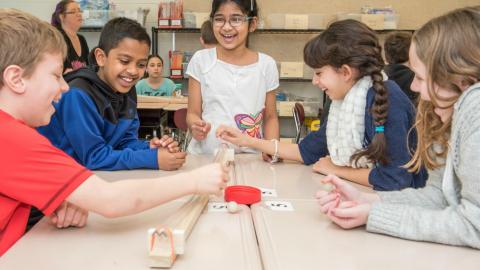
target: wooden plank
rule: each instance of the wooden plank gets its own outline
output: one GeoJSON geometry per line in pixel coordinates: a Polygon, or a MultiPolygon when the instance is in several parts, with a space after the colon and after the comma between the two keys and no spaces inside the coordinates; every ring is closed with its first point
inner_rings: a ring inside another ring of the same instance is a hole
{"type": "Polygon", "coordinates": [[[169,104],[163,108],[164,110],[169,111],[176,111],[180,109],[187,108],[188,106],[187,104],[175,103],[171,103],[173,104],[169,104]]]}
{"type": "Polygon", "coordinates": [[[153,103],[149,102],[143,103],[137,103],[137,109],[162,109],[170,104],[168,103],[153,103]]]}
{"type": "MultiPolygon", "coordinates": [[[[191,199],[181,206],[179,210],[166,221],[165,224],[149,231],[149,255],[151,259],[150,267],[161,268],[170,268],[175,261],[178,254],[184,254],[185,250],[186,241],[209,200],[209,195],[194,195],[191,199]]],[[[222,145],[216,154],[214,162],[228,166],[233,161],[232,150],[234,150],[222,145]]]]}
{"type": "Polygon", "coordinates": [[[137,98],[137,103],[159,103],[178,104],[187,104],[188,102],[188,98],[182,97],[178,97],[158,96],[150,96],[138,95],[137,98]]]}

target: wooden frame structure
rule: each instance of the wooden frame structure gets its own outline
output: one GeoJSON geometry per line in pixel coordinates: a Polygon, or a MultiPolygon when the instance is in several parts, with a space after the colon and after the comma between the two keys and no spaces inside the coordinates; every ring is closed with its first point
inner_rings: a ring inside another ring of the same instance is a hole
{"type": "MultiPolygon", "coordinates": [[[[178,211],[168,218],[164,225],[149,230],[149,256],[151,260],[150,267],[161,268],[170,268],[176,259],[176,255],[184,254],[185,250],[186,241],[209,200],[209,195],[194,195],[191,199],[181,206],[178,211]]],[[[233,161],[233,149],[228,148],[225,144],[217,151],[214,162],[219,163],[228,167],[233,161]]]]}

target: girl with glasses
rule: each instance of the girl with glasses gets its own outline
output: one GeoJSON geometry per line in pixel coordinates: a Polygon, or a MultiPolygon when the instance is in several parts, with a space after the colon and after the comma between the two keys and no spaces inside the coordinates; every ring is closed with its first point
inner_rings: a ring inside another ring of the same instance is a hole
{"type": "MultiPolygon", "coordinates": [[[[279,125],[276,110],[275,91],[279,85],[279,74],[274,59],[268,55],[254,51],[247,47],[248,35],[257,28],[258,15],[257,4],[255,0],[213,0],[212,4],[211,17],[213,32],[218,43],[217,47],[197,51],[188,66],[187,73],[189,77],[189,98],[187,122],[192,133],[193,138],[188,150],[194,154],[213,153],[221,142],[215,137],[215,129],[222,125],[226,125],[234,127],[241,132],[255,138],[279,139],[279,125]]],[[[238,148],[242,152],[255,152],[249,148],[238,148]]],[[[268,156],[264,154],[264,159],[269,160],[268,156]]]]}

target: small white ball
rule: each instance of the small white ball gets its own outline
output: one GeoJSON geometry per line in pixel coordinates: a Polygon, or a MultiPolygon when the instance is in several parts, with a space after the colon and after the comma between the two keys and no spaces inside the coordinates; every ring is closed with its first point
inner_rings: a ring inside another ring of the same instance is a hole
{"type": "Polygon", "coordinates": [[[230,214],[231,213],[236,213],[239,209],[239,208],[238,204],[234,201],[231,201],[227,203],[227,208],[230,214]]]}

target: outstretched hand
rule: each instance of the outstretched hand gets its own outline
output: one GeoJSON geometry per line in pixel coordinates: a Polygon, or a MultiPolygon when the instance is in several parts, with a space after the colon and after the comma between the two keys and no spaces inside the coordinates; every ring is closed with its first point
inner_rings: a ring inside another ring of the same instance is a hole
{"type": "Polygon", "coordinates": [[[195,121],[191,126],[190,129],[192,133],[192,136],[195,140],[200,141],[205,140],[207,136],[211,129],[211,124],[206,122],[202,120],[197,120],[199,121],[195,121]]]}
{"type": "Polygon", "coordinates": [[[236,128],[223,125],[221,125],[221,126],[217,128],[216,133],[217,138],[219,138],[225,141],[241,147],[242,146],[248,146],[249,142],[249,141],[253,138],[243,133],[239,130],[236,128]]]}
{"type": "Polygon", "coordinates": [[[229,174],[228,176],[229,168],[226,166],[224,166],[217,163],[214,163],[195,170],[191,171],[192,179],[195,183],[195,194],[212,194],[219,195],[223,190],[226,186],[229,179],[229,174]]]}
{"type": "Polygon", "coordinates": [[[370,194],[362,192],[350,184],[334,175],[329,175],[322,180],[323,183],[334,185],[332,191],[320,190],[315,194],[322,213],[326,214],[333,222],[346,229],[357,227],[365,224],[367,220],[372,204],[380,199],[377,194],[370,194]]]}
{"type": "Polygon", "coordinates": [[[165,135],[160,139],[156,137],[155,137],[150,140],[150,148],[165,148],[171,153],[175,153],[180,151],[180,150],[178,146],[178,142],[173,139],[173,138],[166,135],[165,135]]]}

